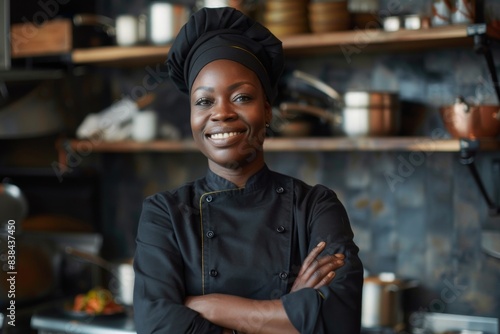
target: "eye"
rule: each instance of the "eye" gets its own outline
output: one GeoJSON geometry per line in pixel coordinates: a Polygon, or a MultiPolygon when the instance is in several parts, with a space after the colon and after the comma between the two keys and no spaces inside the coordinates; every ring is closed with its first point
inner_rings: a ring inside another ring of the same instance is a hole
{"type": "Polygon", "coordinates": [[[195,101],[194,105],[199,106],[209,106],[213,104],[213,101],[210,99],[206,97],[202,97],[195,101]]]}
{"type": "Polygon", "coordinates": [[[234,99],[235,102],[248,102],[252,100],[252,97],[250,95],[244,94],[238,94],[234,99]]]}

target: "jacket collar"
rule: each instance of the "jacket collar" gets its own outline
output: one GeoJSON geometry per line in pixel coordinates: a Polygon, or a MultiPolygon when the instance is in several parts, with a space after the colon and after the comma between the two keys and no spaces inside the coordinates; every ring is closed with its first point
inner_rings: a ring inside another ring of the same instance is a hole
{"type": "Polygon", "coordinates": [[[244,192],[250,191],[264,187],[268,184],[270,177],[270,171],[267,165],[264,165],[260,170],[249,178],[244,188],[238,188],[235,184],[220,176],[216,174],[209,169],[205,177],[206,183],[209,189],[213,191],[226,190],[241,190],[244,192]]]}

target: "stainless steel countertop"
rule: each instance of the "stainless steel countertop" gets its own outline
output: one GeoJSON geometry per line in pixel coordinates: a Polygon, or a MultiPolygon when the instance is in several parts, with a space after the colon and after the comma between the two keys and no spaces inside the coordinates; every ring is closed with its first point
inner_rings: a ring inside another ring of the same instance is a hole
{"type": "Polygon", "coordinates": [[[136,334],[133,318],[130,313],[118,315],[104,316],[90,316],[76,317],[69,315],[59,308],[52,308],[46,310],[40,311],[34,314],[31,319],[31,327],[41,332],[45,331],[52,332],[83,334],[136,334]]]}

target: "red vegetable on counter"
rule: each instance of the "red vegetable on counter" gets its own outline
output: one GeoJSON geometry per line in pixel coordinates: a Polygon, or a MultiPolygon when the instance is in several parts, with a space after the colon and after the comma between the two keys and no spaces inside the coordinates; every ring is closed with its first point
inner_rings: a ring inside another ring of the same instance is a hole
{"type": "Polygon", "coordinates": [[[107,315],[122,312],[124,309],[122,305],[116,303],[110,291],[103,288],[98,287],[89,291],[85,294],[78,294],[74,299],[73,307],[73,311],[81,312],[85,312],[89,314],[100,315],[100,314],[107,315]]]}

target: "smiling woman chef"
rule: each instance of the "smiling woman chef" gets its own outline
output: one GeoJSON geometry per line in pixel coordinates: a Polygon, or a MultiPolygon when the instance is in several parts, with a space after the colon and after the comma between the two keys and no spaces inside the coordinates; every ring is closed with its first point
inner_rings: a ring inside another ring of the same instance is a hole
{"type": "Polygon", "coordinates": [[[264,27],[233,8],[205,8],[195,12],[180,32],[169,53],[167,63],[171,77],[180,90],[190,95],[192,133],[197,146],[207,158],[209,169],[206,176],[170,191],[160,192],[144,200],[137,236],[137,248],[134,263],[135,272],[134,311],[137,333],[186,333],[337,333],[354,334],[360,331],[361,298],[363,269],[348,218],[343,206],[333,191],[322,185],[310,186],[297,179],[271,171],[264,162],[263,145],[266,128],[272,117],[271,104],[276,95],[277,83],[284,67],[282,43],[264,27]]]}

